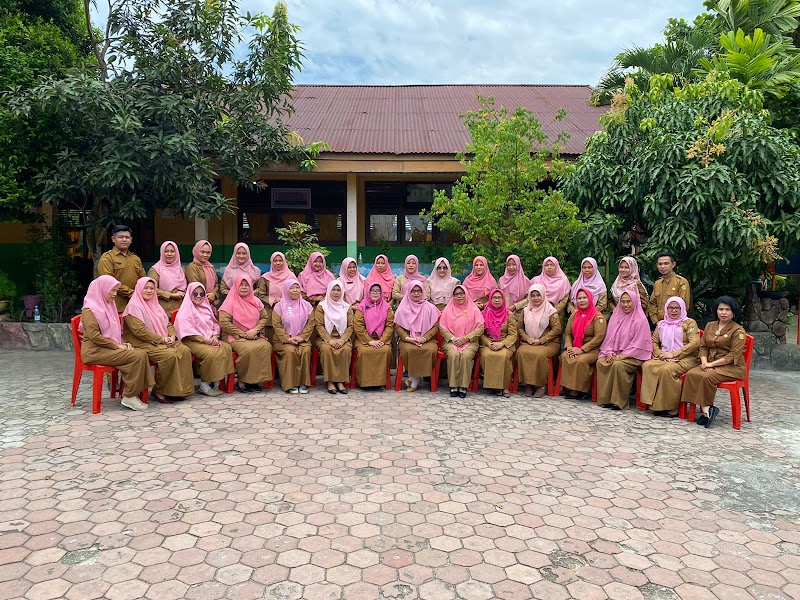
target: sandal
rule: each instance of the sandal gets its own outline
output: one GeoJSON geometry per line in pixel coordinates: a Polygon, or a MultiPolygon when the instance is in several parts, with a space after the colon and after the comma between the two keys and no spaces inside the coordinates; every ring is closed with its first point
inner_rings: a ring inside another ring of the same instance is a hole
{"type": "Polygon", "coordinates": [[[503,390],[501,395],[506,398],[510,398],[511,396],[510,391],[506,390],[503,390]]]}

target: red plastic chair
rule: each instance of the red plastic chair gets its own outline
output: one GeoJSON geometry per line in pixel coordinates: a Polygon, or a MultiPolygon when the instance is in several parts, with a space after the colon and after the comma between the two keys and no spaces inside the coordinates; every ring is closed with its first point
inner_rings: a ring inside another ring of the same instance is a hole
{"type": "MultiPolygon", "coordinates": [[[[357,387],[356,368],[356,364],[358,355],[358,351],[354,348],[352,353],[351,368],[351,374],[350,381],[347,386],[350,389],[354,389],[357,387]]],[[[390,367],[387,367],[385,388],[390,390],[392,386],[391,381],[391,376],[390,367]]]]}
{"type": "MultiPolygon", "coordinates": [[[[430,378],[430,386],[431,392],[438,392],[438,384],[441,365],[442,360],[447,356],[442,349],[443,340],[437,331],[437,341],[438,345],[435,363],[430,378]]],[[[401,389],[401,385],[403,377],[404,366],[398,350],[398,361],[395,380],[395,390],[398,391],[401,389]]]]}
{"type": "MultiPolygon", "coordinates": [[[[71,406],[75,405],[77,394],[84,371],[89,371],[93,373],[92,388],[92,410],[93,414],[101,413],[101,404],[104,375],[108,373],[111,377],[111,397],[115,399],[119,372],[116,367],[100,365],[89,365],[84,363],[81,356],[81,349],[83,337],[79,329],[81,315],[77,315],[70,320],[75,357],[71,401],[71,406]]],[[[144,405],[148,403],[148,392],[146,387],[139,396],[144,405]]],[[[120,384],[120,395],[124,390],[124,380],[120,384]]]]}
{"type": "MultiPolygon", "coordinates": [[[[555,386],[554,381],[554,367],[553,360],[549,358],[548,363],[547,388],[547,396],[554,396],[554,390],[555,386]]],[[[514,369],[512,375],[512,380],[509,389],[510,392],[517,393],[519,388],[519,373],[517,359],[514,362],[514,369]]]]}
{"type": "MultiPolygon", "coordinates": [[[[235,372],[230,374],[226,377],[219,381],[219,389],[231,393],[233,389],[234,383],[235,372]]],[[[175,319],[178,309],[172,311],[170,317],[171,322],[174,326],[175,319]]],[[[193,363],[197,362],[197,357],[192,354],[192,361],[193,363]]]]}
{"type": "Polygon", "coordinates": [[[310,387],[316,387],[317,372],[319,359],[319,349],[315,346],[313,346],[310,367],[310,387]]]}

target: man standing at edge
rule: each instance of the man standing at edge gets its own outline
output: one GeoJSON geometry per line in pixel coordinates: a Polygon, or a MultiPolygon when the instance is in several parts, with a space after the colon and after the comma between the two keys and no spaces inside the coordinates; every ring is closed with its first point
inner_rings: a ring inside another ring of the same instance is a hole
{"type": "Polygon", "coordinates": [[[674,272],[676,261],[673,255],[665,252],[659,254],[656,258],[656,265],[661,277],[654,284],[648,309],[649,318],[654,325],[664,318],[665,303],[671,296],[677,296],[683,299],[688,309],[691,307],[691,289],[688,280],[674,272]]]}
{"type": "Polygon", "coordinates": [[[133,238],[131,229],[124,225],[115,225],[112,230],[112,240],[114,248],[102,254],[98,263],[98,275],[110,275],[117,279],[121,284],[118,290],[115,300],[118,313],[124,312],[138,279],[146,276],[141,260],[137,255],[129,250],[133,238]]]}

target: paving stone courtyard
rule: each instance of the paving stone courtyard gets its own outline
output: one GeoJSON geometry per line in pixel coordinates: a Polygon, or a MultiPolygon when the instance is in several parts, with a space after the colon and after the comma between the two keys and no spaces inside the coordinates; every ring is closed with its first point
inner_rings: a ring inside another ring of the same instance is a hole
{"type": "Polygon", "coordinates": [[[635,411],[610,412],[590,403],[560,399],[498,398],[480,393],[453,400],[443,385],[438,394],[353,391],[332,397],[319,386],[307,396],[279,392],[192,399],[176,405],[152,405],[147,413],[134,413],[105,397],[101,415],[91,415],[89,374],[84,377],[75,409],[68,408],[73,357],[68,353],[0,352],[0,598],[55,599],[194,599],[437,600],[605,598],[667,600],[743,599],[772,600],[800,597],[800,373],[752,372],[753,422],[733,431],[727,393],[717,395],[721,413],[712,430],[635,411]]]}

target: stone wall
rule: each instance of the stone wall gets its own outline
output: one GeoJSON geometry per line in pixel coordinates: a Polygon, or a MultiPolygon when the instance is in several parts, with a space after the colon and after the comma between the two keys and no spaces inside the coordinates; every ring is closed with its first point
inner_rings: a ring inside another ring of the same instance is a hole
{"type": "Polygon", "coordinates": [[[56,350],[72,352],[73,348],[69,323],[36,323],[0,322],[0,349],[7,350],[56,350]]]}

